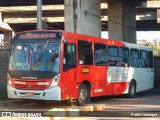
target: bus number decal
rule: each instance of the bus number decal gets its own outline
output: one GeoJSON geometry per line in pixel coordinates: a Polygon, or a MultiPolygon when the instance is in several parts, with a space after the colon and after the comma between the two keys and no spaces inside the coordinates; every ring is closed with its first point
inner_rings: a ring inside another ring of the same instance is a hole
{"type": "Polygon", "coordinates": [[[51,83],[47,82],[37,82],[37,85],[49,85],[51,83]]]}
{"type": "Polygon", "coordinates": [[[95,89],[94,91],[95,93],[102,92],[103,92],[103,89],[95,89]]]}

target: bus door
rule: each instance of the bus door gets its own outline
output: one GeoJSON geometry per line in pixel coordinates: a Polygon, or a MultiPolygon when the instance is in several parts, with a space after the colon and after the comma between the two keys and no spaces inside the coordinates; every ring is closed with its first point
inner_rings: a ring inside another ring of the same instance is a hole
{"type": "Polygon", "coordinates": [[[140,54],[141,68],[141,75],[140,73],[141,77],[141,90],[145,90],[146,86],[147,88],[147,83],[149,80],[149,71],[148,64],[148,60],[147,55],[148,57],[147,52],[146,50],[140,50],[140,54]]]}
{"type": "Polygon", "coordinates": [[[77,84],[81,85],[83,81],[84,82],[85,81],[90,83],[91,87],[91,98],[93,94],[92,95],[93,81],[93,77],[94,77],[93,75],[97,73],[94,73],[93,62],[93,57],[92,46],[92,42],[83,40],[79,40],[78,43],[78,50],[77,48],[78,54],[77,52],[78,56],[78,63],[77,72],[78,70],[77,79],[77,84]]]}
{"type": "MultiPolygon", "coordinates": [[[[68,96],[76,98],[77,97],[78,89],[75,84],[76,84],[77,74],[76,56],[76,43],[72,42],[68,42],[70,41],[68,39],[66,43],[64,43],[64,54],[62,58],[63,69],[62,76],[62,99],[64,99],[68,96]]],[[[63,45],[62,46],[63,48],[63,45]]]]}
{"type": "Polygon", "coordinates": [[[96,96],[105,95],[106,93],[106,86],[108,85],[107,82],[107,77],[106,79],[107,75],[106,76],[107,72],[107,54],[106,45],[104,44],[99,43],[95,43],[94,46],[94,75],[93,73],[94,79],[94,88],[93,92],[94,96],[96,96]]]}
{"type": "Polygon", "coordinates": [[[121,71],[120,69],[121,73],[120,71],[121,77],[120,79],[122,79],[119,81],[123,82],[127,82],[128,81],[129,69],[130,65],[130,61],[129,48],[121,47],[120,50],[120,65],[121,71]]]}
{"type": "Polygon", "coordinates": [[[139,49],[131,48],[130,51],[131,66],[129,76],[131,76],[130,79],[131,81],[132,79],[136,80],[136,88],[137,92],[141,90],[142,90],[143,84],[141,81],[141,69],[140,58],[139,49]]]}
{"type": "Polygon", "coordinates": [[[150,88],[152,88],[154,85],[154,70],[153,57],[153,52],[152,51],[148,51],[148,63],[149,71],[148,69],[149,73],[148,76],[149,74],[148,78],[149,76],[149,82],[147,83],[149,83],[148,86],[150,88]]]}

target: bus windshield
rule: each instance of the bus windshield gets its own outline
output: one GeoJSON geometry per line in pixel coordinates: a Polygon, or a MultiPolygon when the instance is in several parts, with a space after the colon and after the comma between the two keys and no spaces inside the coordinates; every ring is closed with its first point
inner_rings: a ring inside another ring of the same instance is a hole
{"type": "Polygon", "coordinates": [[[59,73],[59,55],[60,43],[55,43],[51,42],[48,40],[41,42],[16,42],[12,44],[11,49],[11,54],[9,66],[9,70],[13,71],[14,70],[37,71],[47,71],[59,73]]]}

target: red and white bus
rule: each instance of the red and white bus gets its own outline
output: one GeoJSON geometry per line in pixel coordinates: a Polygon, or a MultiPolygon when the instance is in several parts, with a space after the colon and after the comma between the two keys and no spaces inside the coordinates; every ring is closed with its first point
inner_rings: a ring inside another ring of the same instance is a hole
{"type": "Polygon", "coordinates": [[[45,30],[39,31],[36,30],[32,31],[26,31],[15,34],[11,44],[11,53],[9,65],[8,78],[8,83],[7,87],[8,91],[8,98],[20,98],[40,100],[51,100],[62,101],[67,99],[66,96],[70,96],[76,99],[78,105],[83,105],[89,102],[91,97],[94,97],[111,95],[128,94],[129,97],[134,97],[136,93],[142,91],[147,90],[153,88],[154,84],[154,73],[153,56],[152,49],[148,47],[114,40],[104,39],[96,37],[78,34],[62,31],[49,30],[45,30]]]}

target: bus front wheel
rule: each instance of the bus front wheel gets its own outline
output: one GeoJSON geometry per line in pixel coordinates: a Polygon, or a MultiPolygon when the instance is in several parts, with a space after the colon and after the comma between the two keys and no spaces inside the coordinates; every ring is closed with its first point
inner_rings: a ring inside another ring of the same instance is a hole
{"type": "Polygon", "coordinates": [[[77,104],[78,106],[82,106],[82,105],[86,104],[88,96],[87,88],[85,84],[81,84],[80,87],[78,95],[77,104]]]}
{"type": "Polygon", "coordinates": [[[132,98],[135,97],[136,91],[136,86],[135,82],[131,81],[129,85],[129,88],[128,97],[132,98]]]}

